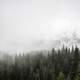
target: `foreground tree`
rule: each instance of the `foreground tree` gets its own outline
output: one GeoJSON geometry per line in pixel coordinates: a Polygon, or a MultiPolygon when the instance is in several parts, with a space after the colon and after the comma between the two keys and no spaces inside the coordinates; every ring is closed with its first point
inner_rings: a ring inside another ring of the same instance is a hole
{"type": "Polygon", "coordinates": [[[65,77],[63,72],[60,72],[58,77],[57,80],[65,80],[65,77]]]}

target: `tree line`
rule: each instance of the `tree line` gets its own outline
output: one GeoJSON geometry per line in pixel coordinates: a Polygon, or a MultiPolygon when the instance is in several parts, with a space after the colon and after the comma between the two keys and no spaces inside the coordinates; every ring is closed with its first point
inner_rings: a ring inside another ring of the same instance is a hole
{"type": "MultiPolygon", "coordinates": [[[[37,54],[32,55],[26,54],[16,55],[13,61],[13,59],[7,59],[9,58],[1,60],[0,61],[0,80],[80,80],[80,49],[78,47],[66,48],[68,47],[64,48],[63,46],[63,48],[55,50],[54,47],[51,51],[47,51],[35,52],[37,54]]],[[[30,53],[33,54],[33,52],[30,53]]]]}

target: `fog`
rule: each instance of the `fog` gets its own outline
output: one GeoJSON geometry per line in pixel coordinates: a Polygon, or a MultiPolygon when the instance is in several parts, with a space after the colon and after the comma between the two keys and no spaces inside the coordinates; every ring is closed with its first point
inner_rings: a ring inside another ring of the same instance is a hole
{"type": "Polygon", "coordinates": [[[70,32],[76,30],[78,33],[80,30],[80,0],[0,0],[0,50],[5,51],[24,51],[40,48],[48,47],[43,43],[51,39],[55,39],[57,37],[55,36],[64,32],[70,32]],[[42,43],[42,47],[41,45],[42,43]]]}

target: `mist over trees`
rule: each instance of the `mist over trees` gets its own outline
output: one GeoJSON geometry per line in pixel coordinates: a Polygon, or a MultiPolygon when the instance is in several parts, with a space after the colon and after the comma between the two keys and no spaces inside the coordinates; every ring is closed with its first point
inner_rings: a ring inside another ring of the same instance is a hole
{"type": "MultiPolygon", "coordinates": [[[[5,60],[5,58],[2,60],[0,60],[0,80],[80,80],[80,49],[77,47],[74,48],[73,46],[71,49],[66,47],[65,49],[63,46],[63,48],[55,50],[54,47],[51,51],[47,51],[35,52],[37,54],[31,55],[27,54],[17,55],[15,56],[14,60],[8,57],[5,60]]],[[[33,54],[33,52],[30,53],[33,54]]]]}

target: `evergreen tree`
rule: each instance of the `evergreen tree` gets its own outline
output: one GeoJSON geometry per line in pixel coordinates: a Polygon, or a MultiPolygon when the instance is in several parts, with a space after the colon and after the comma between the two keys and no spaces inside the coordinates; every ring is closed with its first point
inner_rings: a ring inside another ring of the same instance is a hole
{"type": "Polygon", "coordinates": [[[76,76],[79,64],[79,49],[76,47],[74,52],[72,65],[71,78],[73,80],[74,80],[75,75],[76,76]]]}

